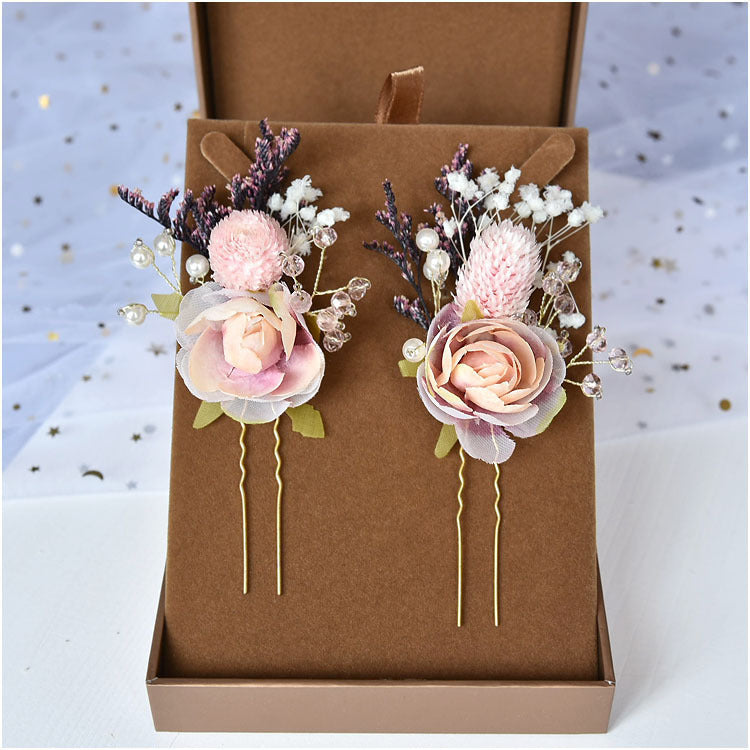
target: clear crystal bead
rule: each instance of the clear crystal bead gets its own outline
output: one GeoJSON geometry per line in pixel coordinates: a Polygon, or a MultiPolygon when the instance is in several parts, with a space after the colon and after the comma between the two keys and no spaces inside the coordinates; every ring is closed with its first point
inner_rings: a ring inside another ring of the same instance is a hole
{"type": "Polygon", "coordinates": [[[572,352],[572,344],[570,341],[567,330],[565,330],[557,336],[557,342],[560,353],[563,358],[566,358],[570,356],[572,352]]]}
{"type": "Polygon", "coordinates": [[[348,282],[348,293],[351,299],[355,301],[358,301],[362,299],[370,288],[371,284],[368,279],[360,277],[355,277],[348,282]]]}
{"type": "Polygon", "coordinates": [[[337,327],[339,322],[339,318],[336,312],[333,308],[329,307],[330,308],[325,308],[319,311],[317,315],[317,324],[320,330],[326,332],[334,331],[337,327]]]}
{"type": "Polygon", "coordinates": [[[323,346],[326,351],[330,352],[334,352],[340,350],[344,342],[329,335],[325,335],[323,339],[323,346]]]}
{"type": "Polygon", "coordinates": [[[522,317],[522,322],[528,326],[538,326],[538,315],[535,310],[529,309],[525,310],[522,317]]]}
{"type": "Polygon", "coordinates": [[[283,274],[295,278],[301,274],[304,269],[305,265],[303,258],[301,256],[294,254],[289,255],[285,255],[282,259],[281,265],[283,274]]]}
{"type": "Polygon", "coordinates": [[[312,298],[309,293],[302,289],[298,289],[293,292],[290,298],[290,306],[293,311],[299,314],[307,313],[310,309],[312,305],[312,298]]]}
{"type": "Polygon", "coordinates": [[[337,233],[333,227],[325,227],[317,226],[313,231],[313,243],[320,249],[324,249],[334,244],[338,237],[337,233]]]}
{"type": "Polygon", "coordinates": [[[617,372],[621,372],[628,375],[632,373],[632,363],[625,350],[617,347],[611,350],[608,357],[611,368],[617,372]]]}
{"type": "Polygon", "coordinates": [[[586,337],[586,345],[594,352],[600,352],[607,348],[607,342],[605,337],[606,329],[600,326],[594,326],[591,331],[586,337]]]}
{"type": "Polygon", "coordinates": [[[588,373],[583,379],[581,385],[581,389],[584,394],[589,397],[598,399],[602,397],[602,392],[601,379],[595,373],[588,373]]]}
{"type": "Polygon", "coordinates": [[[352,302],[348,293],[343,291],[338,291],[331,296],[331,305],[340,315],[347,314],[348,309],[352,306],[352,302]]]}
{"type": "Polygon", "coordinates": [[[555,298],[553,305],[556,311],[562,314],[572,314],[576,309],[575,303],[571,295],[567,294],[561,294],[555,298]]]}
{"type": "Polygon", "coordinates": [[[564,290],[565,286],[556,273],[550,272],[543,277],[542,284],[542,288],[545,293],[555,297],[561,294],[564,290]]]}
{"type": "Polygon", "coordinates": [[[351,334],[340,329],[337,329],[330,332],[326,333],[323,340],[323,344],[327,351],[333,352],[339,350],[347,341],[351,339],[351,334]]]}
{"type": "Polygon", "coordinates": [[[563,282],[568,284],[576,281],[582,268],[582,262],[577,257],[573,262],[561,261],[557,264],[557,274],[563,282]]]}

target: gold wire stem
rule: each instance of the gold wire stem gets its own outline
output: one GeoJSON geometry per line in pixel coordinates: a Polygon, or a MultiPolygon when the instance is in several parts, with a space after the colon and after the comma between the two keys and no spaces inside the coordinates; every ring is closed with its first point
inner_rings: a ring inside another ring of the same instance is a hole
{"type": "Polygon", "coordinates": [[[169,279],[161,270],[157,265],[155,261],[152,264],[154,269],[157,273],[172,289],[176,293],[181,295],[180,289],[173,283],[169,279]]]}
{"type": "Polygon", "coordinates": [[[459,469],[459,487],[457,496],[459,507],[456,515],[457,535],[458,546],[457,547],[457,626],[461,628],[462,620],[462,539],[461,516],[464,508],[463,499],[463,492],[465,484],[464,480],[465,454],[461,446],[459,453],[460,453],[461,463],[459,469]]]}
{"type": "Polygon", "coordinates": [[[283,482],[280,474],[281,466],[281,458],[279,452],[280,442],[281,442],[278,428],[280,417],[277,417],[274,423],[273,432],[276,440],[274,448],[274,455],[276,459],[276,465],[275,476],[278,488],[277,492],[276,513],[276,561],[277,583],[277,595],[282,595],[282,575],[281,552],[281,508],[283,488],[283,482]]]}
{"type": "Polygon", "coordinates": [[[244,461],[246,454],[245,438],[246,424],[242,423],[239,441],[241,450],[240,461],[241,476],[239,484],[242,506],[242,525],[243,547],[243,594],[247,595],[248,589],[248,564],[247,541],[247,513],[246,498],[244,486],[246,475],[244,461]]]}
{"type": "Polygon", "coordinates": [[[495,499],[494,508],[496,516],[496,520],[494,536],[494,575],[493,579],[494,585],[494,621],[495,627],[499,627],[499,534],[501,519],[501,514],[499,508],[499,504],[501,495],[499,486],[500,470],[500,465],[495,463],[495,472],[494,487],[496,495],[495,499]]]}
{"type": "Polygon", "coordinates": [[[325,260],[326,248],[322,248],[320,254],[319,262],[315,280],[314,282],[313,291],[311,296],[315,297],[318,293],[318,288],[320,281],[325,260]]]}

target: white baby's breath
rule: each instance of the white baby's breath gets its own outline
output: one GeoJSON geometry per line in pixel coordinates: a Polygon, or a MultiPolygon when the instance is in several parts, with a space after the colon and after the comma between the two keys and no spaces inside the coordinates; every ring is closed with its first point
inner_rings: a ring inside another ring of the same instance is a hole
{"type": "Polygon", "coordinates": [[[275,193],[268,199],[268,207],[272,212],[277,212],[281,211],[284,201],[282,197],[279,193],[275,193]]]}
{"type": "Polygon", "coordinates": [[[563,328],[571,328],[578,329],[585,323],[586,319],[582,313],[577,311],[569,314],[560,313],[558,316],[559,325],[563,328]]]}
{"type": "Polygon", "coordinates": [[[500,178],[495,168],[487,168],[481,173],[477,179],[477,182],[481,190],[486,193],[494,189],[500,182],[500,178]]]}

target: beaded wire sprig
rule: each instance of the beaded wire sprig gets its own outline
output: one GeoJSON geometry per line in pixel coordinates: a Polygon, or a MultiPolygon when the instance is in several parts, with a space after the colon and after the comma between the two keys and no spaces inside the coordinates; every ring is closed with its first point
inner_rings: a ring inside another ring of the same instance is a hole
{"type": "Polygon", "coordinates": [[[633,364],[623,348],[612,348],[604,361],[585,356],[587,351],[597,354],[607,349],[606,329],[595,325],[587,335],[584,347],[574,355],[568,329],[578,329],[586,322],[571,289],[583,266],[572,251],[561,251],[559,247],[579,231],[602,219],[604,211],[586,201],[575,207],[570,191],[555,185],[518,184],[522,171],[512,166],[502,175],[490,167],[477,174],[468,156],[469,144],[461,144],[450,163],[443,166],[434,186],[448,204],[433,203],[425,210],[434,221],[415,226],[411,216],[398,212],[391,181],[384,181],[385,207],[375,218],[393,234],[398,246],[374,240],[364,246],[389,258],[412,288],[412,298],[399,294],[394,297],[395,311],[427,330],[427,341],[414,337],[404,342],[401,375],[416,377],[419,393],[429,412],[444,424],[434,450],[438,459],[447,455],[458,440],[460,457],[457,517],[457,626],[462,625],[462,581],[463,561],[462,524],[465,453],[494,465],[495,517],[493,556],[493,619],[496,627],[500,624],[499,590],[500,466],[513,452],[513,437],[524,438],[539,434],[549,425],[566,401],[563,383],[577,387],[588,397],[599,399],[602,394],[601,379],[591,371],[578,380],[566,376],[575,367],[609,364],[613,371],[630,374],[633,364]],[[456,280],[453,295],[447,287],[450,275],[456,280]],[[429,296],[423,292],[423,280],[429,283],[429,296]]]}
{"type": "Polygon", "coordinates": [[[282,129],[276,137],[264,119],[255,143],[255,158],[246,175],[235,174],[228,186],[229,206],[217,202],[215,185],[205,187],[198,198],[188,189],[173,216],[170,212],[179,191],[171,189],[155,204],[146,200],[138,189],[117,188],[121,199],[164,227],[150,247],[138,238],[130,249],[130,262],[138,269],[152,267],[172,292],[167,294],[152,294],[155,310],[142,303],[130,303],[117,311],[128,323],[140,326],[151,313],[175,320],[180,348],[176,365],[188,389],[202,401],[192,426],[200,430],[225,414],[240,423],[239,458],[243,553],[243,594],[248,593],[248,557],[245,438],[248,425],[273,422],[276,492],[276,594],[282,595],[282,482],[279,425],[282,414],[290,416],[293,430],[306,437],[321,438],[325,435],[321,414],[308,402],[317,391],[324,373],[324,357],[313,336],[320,332],[323,349],[335,353],[351,338],[343,319],[356,316],[356,305],[370,289],[370,280],[356,276],[343,286],[325,290],[319,289],[327,252],[338,239],[335,224],[348,220],[350,213],[339,207],[319,211],[316,203],[323,193],[313,186],[309,176],[291,181],[282,196],[281,189],[289,174],[286,163],[301,141],[297,129],[282,129]],[[185,260],[185,269],[193,287],[183,295],[176,260],[176,240],[186,242],[197,251],[185,260]],[[315,281],[309,292],[299,280],[313,247],[319,251],[315,281]],[[157,264],[156,255],[170,259],[171,279],[157,264]],[[314,300],[328,298],[328,303],[313,309],[314,300]],[[286,276],[292,288],[281,281],[286,276]]]}

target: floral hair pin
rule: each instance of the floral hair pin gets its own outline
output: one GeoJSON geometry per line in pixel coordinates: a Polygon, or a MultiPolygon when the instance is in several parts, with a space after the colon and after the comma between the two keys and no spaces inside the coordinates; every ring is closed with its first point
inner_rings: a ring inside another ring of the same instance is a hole
{"type": "Polygon", "coordinates": [[[146,200],[139,190],[117,189],[122,199],[164,227],[151,248],[138,238],[130,251],[131,262],[137,268],[153,267],[172,292],[152,295],[156,310],[137,302],[125,306],[118,312],[129,324],[140,325],[151,312],[175,321],[178,349],[176,367],[189,391],[201,401],[193,426],[200,430],[224,414],[240,423],[239,491],[241,498],[243,549],[243,593],[248,591],[247,507],[245,489],[245,434],[247,425],[273,422],[276,466],[276,560],[277,594],[282,594],[281,525],[282,491],[279,422],[284,413],[291,419],[293,430],[307,437],[324,438],[322,416],[310,403],[320,387],[325,368],[325,355],[311,330],[322,335],[322,347],[327,353],[338,351],[351,336],[345,329],[345,317],[357,315],[355,303],[362,299],[371,285],[367,279],[356,277],[337,289],[319,289],[327,250],[338,240],[334,224],[348,220],[350,213],[339,207],[320,210],[316,204],[322,193],[307,176],[291,181],[282,196],[282,186],[289,175],[286,163],[299,144],[300,135],[297,129],[284,129],[275,137],[264,119],[255,143],[255,159],[246,175],[236,174],[227,187],[230,198],[228,206],[217,202],[215,185],[206,187],[197,198],[189,189],[171,217],[171,207],[179,191],[170,189],[156,205],[146,200]],[[194,287],[182,295],[176,260],[176,240],[190,244],[197,252],[186,259],[185,269],[194,287]],[[314,246],[319,254],[313,288],[305,290],[299,278],[314,246]],[[156,254],[171,260],[171,279],[157,265],[156,254]],[[322,297],[329,303],[312,309],[322,297]]]}
{"type": "MultiPolygon", "coordinates": [[[[383,242],[364,243],[367,248],[383,254],[396,265],[417,296],[412,299],[400,294],[394,298],[395,310],[428,331],[425,339],[411,338],[404,343],[401,375],[416,377],[418,394],[429,413],[443,425],[434,452],[443,459],[458,441],[460,457],[457,523],[457,625],[462,623],[462,516],[465,454],[495,466],[494,595],[494,625],[499,626],[499,595],[500,465],[512,456],[516,439],[531,438],[545,431],[566,402],[565,385],[579,388],[588,398],[602,397],[601,379],[591,371],[576,380],[574,368],[601,364],[585,352],[601,353],[607,348],[604,327],[593,326],[582,349],[574,354],[568,331],[586,323],[571,290],[583,265],[572,252],[559,249],[574,233],[602,219],[603,210],[586,202],[575,208],[571,192],[552,184],[541,190],[534,184],[519,185],[517,202],[510,203],[522,171],[511,166],[502,176],[492,167],[476,175],[464,143],[434,183],[448,207],[434,203],[425,210],[434,221],[414,228],[412,216],[398,213],[391,182],[385,181],[385,210],[378,211],[375,218],[392,233],[399,247],[383,242]],[[451,274],[456,282],[452,296],[446,289],[451,274]]],[[[613,348],[602,363],[629,375],[633,365],[623,348],[613,348]]]]}

